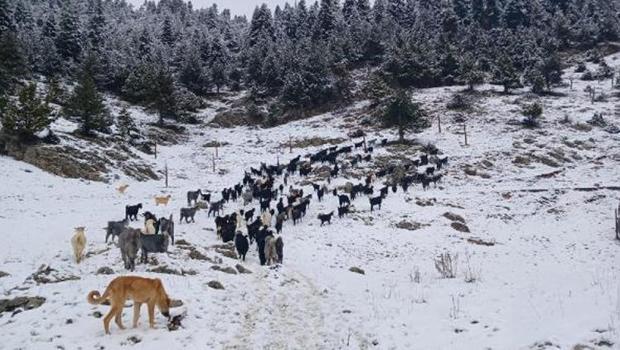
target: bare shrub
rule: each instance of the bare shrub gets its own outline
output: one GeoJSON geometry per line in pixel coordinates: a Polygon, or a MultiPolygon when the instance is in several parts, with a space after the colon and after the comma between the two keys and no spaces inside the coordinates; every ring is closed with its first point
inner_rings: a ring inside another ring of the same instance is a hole
{"type": "Polygon", "coordinates": [[[464,281],[467,283],[473,283],[480,280],[480,271],[472,267],[469,254],[466,254],[465,267],[465,272],[464,281]]]}
{"type": "Polygon", "coordinates": [[[441,274],[442,278],[455,278],[457,273],[458,257],[458,253],[453,256],[448,252],[444,252],[438,256],[435,260],[435,266],[438,272],[441,274]]]}
{"type": "Polygon", "coordinates": [[[409,274],[411,282],[418,283],[419,285],[420,281],[420,272],[418,267],[416,266],[414,266],[414,272],[409,274]]]}

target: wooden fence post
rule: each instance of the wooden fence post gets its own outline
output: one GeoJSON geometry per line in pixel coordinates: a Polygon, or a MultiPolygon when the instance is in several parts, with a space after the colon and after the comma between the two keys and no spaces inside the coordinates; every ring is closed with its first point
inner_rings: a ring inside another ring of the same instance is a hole
{"type": "Polygon", "coordinates": [[[441,120],[440,116],[437,117],[438,121],[438,132],[440,133],[442,132],[441,127],[441,120]]]}
{"type": "Polygon", "coordinates": [[[157,144],[158,143],[154,142],[154,158],[157,159],[157,144]]]}
{"type": "Polygon", "coordinates": [[[615,209],[615,223],[616,239],[620,240],[620,203],[617,209],[615,209]]]}
{"type": "Polygon", "coordinates": [[[289,153],[292,153],[292,136],[289,135],[289,153]]]}
{"type": "Polygon", "coordinates": [[[464,139],[466,147],[468,145],[468,141],[467,134],[466,124],[463,124],[464,134],[464,139]]]}
{"type": "Polygon", "coordinates": [[[215,157],[219,157],[218,149],[219,147],[219,141],[216,141],[215,146],[215,157]]]}
{"type": "Polygon", "coordinates": [[[215,156],[216,155],[212,154],[212,167],[214,174],[216,170],[216,165],[215,156]]]}
{"type": "Polygon", "coordinates": [[[165,187],[168,188],[169,184],[168,180],[169,178],[168,174],[169,175],[167,163],[166,161],[165,168],[165,187]]]}

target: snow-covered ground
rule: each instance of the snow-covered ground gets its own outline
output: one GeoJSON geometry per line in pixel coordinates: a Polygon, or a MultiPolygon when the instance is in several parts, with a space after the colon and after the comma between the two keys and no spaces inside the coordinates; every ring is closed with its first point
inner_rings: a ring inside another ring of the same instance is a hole
{"type": "MultiPolygon", "coordinates": [[[[619,242],[613,239],[613,208],[618,206],[620,192],[601,187],[620,185],[620,138],[595,127],[589,132],[573,125],[589,120],[595,112],[604,112],[606,120],[620,125],[614,109],[618,102],[608,81],[597,83],[575,81],[573,89],[555,89],[566,97],[544,97],[545,115],[541,129],[529,130],[508,122],[519,118],[519,108],[514,102],[525,94],[503,95],[489,92],[500,87],[485,86],[480,89],[490,94],[466,115],[469,145],[463,145],[462,124],[453,122],[454,112],[444,112],[449,95],[463,87],[417,90],[413,96],[442,118],[442,134],[435,125],[416,137],[436,144],[450,161],[440,185],[425,191],[419,186],[389,194],[380,211],[371,212],[365,195],[352,202],[359,212],[320,228],[316,215],[337,209],[337,199],[329,194],[321,204],[314,199],[301,225],[284,224],[284,265],[274,268],[260,266],[254,244],[244,265],[253,273],[232,275],[211,269],[212,263],[188,258],[188,251],[172,245],[168,253],[155,255],[160,264],[198,274],[182,276],[145,272],[154,266],[139,265],[133,275],[161,277],[170,296],[185,303],[172,314],[186,310],[188,315],[179,331],[168,332],[163,316],[157,314],[157,330],[148,330],[144,309],[139,329],[120,330],[113,324],[111,337],[103,334],[102,319],[93,316],[95,310],[105,314],[109,307],[88,305],[85,297],[90,290],[103,290],[114,276],[94,274],[102,266],[112,267],[117,275],[125,274],[117,247],[104,243],[106,221],[123,219],[125,205],[140,203],[158,216],[175,214],[185,205],[185,192],[201,188],[217,192],[238,183],[249,166],[286,160],[320,148],[294,149],[292,154],[283,145],[291,139],[347,137],[352,117],[360,114],[363,102],[341,113],[328,114],[270,129],[192,127],[188,143],[160,147],[158,158],[149,160],[157,170],[170,169],[170,187],[165,189],[163,181],[138,183],[126,178],[107,184],[60,178],[8,158],[0,158],[0,223],[3,239],[0,248],[0,269],[11,275],[0,278],[0,289],[8,299],[17,296],[43,296],[48,300],[38,309],[0,316],[1,349],[116,349],[123,345],[147,349],[203,348],[208,349],[540,349],[571,349],[578,344],[593,348],[620,347],[620,307],[619,242]],[[79,280],[39,285],[25,280],[43,263],[67,275],[79,276],[79,280]],[[88,252],[94,253],[78,266],[72,259],[70,240],[75,226],[87,226],[88,252]],[[444,251],[458,257],[457,278],[443,279],[435,268],[435,258],[444,251]],[[609,102],[590,103],[585,87],[589,83],[610,95],[609,102]],[[472,233],[454,231],[445,212],[461,215],[472,233]],[[155,207],[153,196],[169,192],[173,197],[168,207],[155,207]],[[227,142],[219,150],[213,173],[213,149],[203,145],[210,141],[227,142]],[[423,225],[414,232],[394,227],[403,220],[423,225]],[[213,279],[223,283],[225,290],[210,289],[206,284],[213,279]],[[470,243],[469,237],[495,243],[492,247],[470,243]],[[114,190],[121,182],[130,184],[124,196],[114,190]],[[364,275],[348,271],[353,265],[366,270],[364,275]],[[530,163],[514,162],[517,156],[529,159],[530,163]],[[467,168],[476,170],[479,175],[466,175],[467,168]],[[561,122],[567,114],[571,123],[561,122]]],[[[185,239],[210,258],[222,258],[221,266],[235,266],[238,262],[220,255],[211,247],[218,243],[212,218],[199,211],[195,224],[176,224],[176,240],[185,239]]],[[[369,139],[391,136],[385,132],[371,131],[369,139]]],[[[391,149],[379,148],[374,156],[391,154],[391,149]]],[[[124,309],[125,325],[129,324],[131,308],[124,309]]],[[[344,184],[349,179],[339,178],[329,186],[344,184]]],[[[231,202],[226,208],[227,214],[239,206],[231,202]]],[[[619,65],[615,56],[607,59],[611,66],[619,65]]],[[[214,112],[207,110],[204,118],[211,118],[214,112]]],[[[412,158],[416,152],[404,151],[412,158]]]]}

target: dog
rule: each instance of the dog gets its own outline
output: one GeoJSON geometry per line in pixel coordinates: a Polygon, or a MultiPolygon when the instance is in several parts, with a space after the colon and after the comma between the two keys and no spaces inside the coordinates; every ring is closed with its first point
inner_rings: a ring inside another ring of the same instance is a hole
{"type": "Polygon", "coordinates": [[[128,227],[119,235],[118,244],[121,252],[121,256],[124,263],[124,267],[130,271],[134,271],[135,265],[135,260],[136,260],[138,251],[141,245],[140,238],[141,233],[140,229],[135,229],[128,227]]]}
{"type": "Polygon", "coordinates": [[[124,194],[127,189],[130,186],[127,184],[123,184],[116,188],[116,189],[120,194],[124,194]]]}
{"type": "Polygon", "coordinates": [[[85,234],[85,227],[75,227],[75,233],[71,239],[71,242],[75,259],[78,264],[82,261],[87,241],[85,234]]]}
{"type": "Polygon", "coordinates": [[[98,291],[94,290],[88,293],[87,299],[90,304],[97,305],[109,301],[111,305],[110,310],[103,320],[104,328],[106,334],[110,335],[109,323],[113,317],[117,325],[120,329],[124,329],[122,322],[122,313],[126,300],[131,299],[134,305],[133,328],[137,328],[140,315],[140,308],[143,303],[147,303],[149,318],[149,324],[150,328],[155,328],[154,311],[156,305],[163,316],[169,320],[170,316],[169,312],[171,301],[166,292],[160,279],[157,278],[153,279],[134,276],[121,276],[112,280],[102,295],[98,291]]]}
{"type": "Polygon", "coordinates": [[[112,242],[114,242],[114,237],[118,237],[128,225],[129,223],[129,219],[125,219],[121,221],[109,221],[106,230],[106,235],[105,242],[107,243],[109,237],[112,236],[112,242]]]}
{"type": "Polygon", "coordinates": [[[169,194],[166,196],[156,196],[154,197],[156,206],[157,206],[160,204],[167,206],[167,205],[171,198],[171,195],[169,194]]]}

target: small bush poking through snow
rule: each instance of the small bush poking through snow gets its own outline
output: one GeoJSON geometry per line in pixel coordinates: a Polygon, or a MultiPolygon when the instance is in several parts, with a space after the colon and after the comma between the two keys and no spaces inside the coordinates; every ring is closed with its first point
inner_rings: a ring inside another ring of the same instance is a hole
{"type": "Polygon", "coordinates": [[[539,120],[543,113],[543,108],[541,104],[536,102],[532,104],[528,105],[523,108],[522,113],[525,118],[523,121],[523,126],[530,128],[534,128],[539,126],[539,120]]]}
{"type": "Polygon", "coordinates": [[[438,256],[435,260],[435,266],[438,272],[440,273],[442,278],[455,278],[457,273],[458,257],[458,253],[453,256],[448,252],[444,252],[438,256]]]}
{"type": "Polygon", "coordinates": [[[471,109],[472,105],[471,101],[464,95],[459,93],[453,95],[446,105],[446,108],[450,110],[460,110],[462,111],[471,109]]]}

